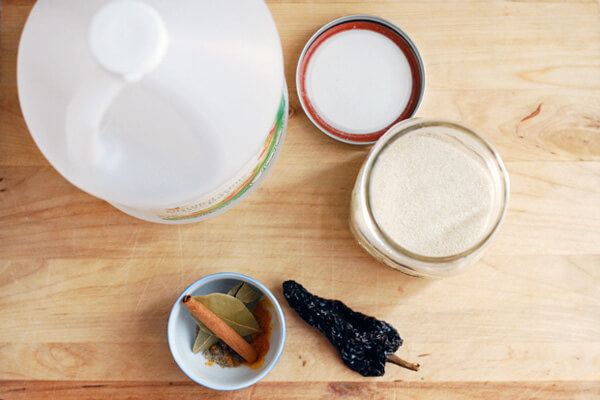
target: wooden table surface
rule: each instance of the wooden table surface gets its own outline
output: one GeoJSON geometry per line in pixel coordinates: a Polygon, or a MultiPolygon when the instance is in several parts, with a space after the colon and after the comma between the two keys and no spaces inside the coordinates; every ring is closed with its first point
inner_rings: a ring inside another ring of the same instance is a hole
{"type": "Polygon", "coordinates": [[[0,399],[65,399],[124,398],[133,399],[262,398],[527,399],[600,398],[600,11],[598,2],[532,1],[466,1],[389,2],[273,1],[268,3],[281,32],[292,110],[283,152],[263,185],[236,208],[209,221],[183,226],[163,226],[136,220],[71,186],[49,165],[31,140],[18,105],[15,70],[18,39],[33,0],[4,0],[1,8],[0,211],[0,399]],[[295,89],[295,66],[303,45],[318,27],[337,17],[358,12],[384,16],[407,31],[421,50],[427,68],[427,87],[419,116],[459,120],[481,132],[497,148],[506,163],[511,179],[510,208],[502,231],[481,261],[463,275],[439,281],[413,279],[379,264],[358,246],[348,228],[349,201],[354,179],[368,149],[335,142],[313,127],[300,109],[295,89]],[[287,345],[281,360],[266,379],[253,387],[234,393],[212,392],[189,381],[172,360],[166,340],[166,323],[173,302],[184,288],[206,274],[222,271],[242,272],[264,282],[282,302],[288,323],[287,345]],[[389,365],[383,378],[364,378],[346,368],[325,338],[298,318],[282,297],[281,282],[293,278],[321,296],[341,299],[354,308],[393,323],[406,341],[398,354],[423,365],[418,373],[389,365]]]}

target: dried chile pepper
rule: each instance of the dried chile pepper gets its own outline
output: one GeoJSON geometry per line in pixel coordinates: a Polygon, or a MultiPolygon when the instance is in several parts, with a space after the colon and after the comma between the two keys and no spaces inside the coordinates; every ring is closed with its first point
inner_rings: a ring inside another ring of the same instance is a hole
{"type": "Polygon", "coordinates": [[[385,372],[385,364],[388,359],[402,344],[402,340],[395,328],[385,322],[352,310],[339,300],[328,300],[314,295],[307,291],[302,285],[290,280],[283,283],[283,293],[290,306],[310,325],[319,329],[338,350],[345,365],[364,376],[382,376],[385,372]]]}

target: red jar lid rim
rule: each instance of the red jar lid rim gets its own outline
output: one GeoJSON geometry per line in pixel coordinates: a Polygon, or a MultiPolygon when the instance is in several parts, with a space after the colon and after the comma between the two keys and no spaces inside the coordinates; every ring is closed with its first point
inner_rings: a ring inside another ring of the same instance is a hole
{"type": "Polygon", "coordinates": [[[319,129],[333,138],[347,143],[358,144],[370,144],[376,141],[392,126],[401,121],[411,117],[415,114],[422,99],[424,88],[424,69],[422,60],[414,44],[406,34],[394,25],[378,17],[362,16],[343,17],[325,26],[312,37],[307,44],[298,63],[297,76],[297,89],[301,104],[306,114],[319,129]],[[407,103],[403,111],[390,123],[382,129],[370,132],[360,133],[351,133],[334,126],[326,121],[311,101],[307,88],[307,70],[317,49],[324,43],[340,33],[358,29],[371,31],[390,39],[402,52],[407,59],[410,70],[412,83],[407,103]]]}

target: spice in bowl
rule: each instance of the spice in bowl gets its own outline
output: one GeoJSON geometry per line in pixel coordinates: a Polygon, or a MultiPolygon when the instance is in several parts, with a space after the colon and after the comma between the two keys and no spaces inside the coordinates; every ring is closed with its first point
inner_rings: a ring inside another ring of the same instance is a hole
{"type": "Polygon", "coordinates": [[[264,362],[264,358],[269,349],[269,339],[271,331],[271,314],[261,294],[244,282],[235,286],[227,293],[213,293],[202,296],[184,296],[181,301],[190,311],[196,325],[196,337],[192,349],[194,353],[202,353],[206,359],[206,365],[217,365],[230,368],[244,364],[253,369],[259,368],[264,362]]]}

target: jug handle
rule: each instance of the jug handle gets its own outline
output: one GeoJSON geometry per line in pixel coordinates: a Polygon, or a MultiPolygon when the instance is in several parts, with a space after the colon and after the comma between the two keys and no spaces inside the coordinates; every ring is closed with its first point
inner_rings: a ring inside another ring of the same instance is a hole
{"type": "Polygon", "coordinates": [[[86,77],[76,93],[72,98],[67,106],[65,123],[67,152],[71,160],[81,165],[96,165],[100,159],[99,135],[101,122],[109,106],[125,84],[124,80],[105,74],[94,74],[86,77]]]}
{"type": "Polygon", "coordinates": [[[110,105],[125,85],[139,80],[158,65],[166,52],[167,32],[161,17],[155,9],[140,0],[124,0],[111,2],[101,8],[92,18],[89,31],[89,47],[94,59],[103,68],[95,69],[86,76],[67,106],[65,119],[66,145],[69,157],[80,166],[96,165],[101,159],[101,146],[99,145],[100,125],[104,116],[110,105]]]}

